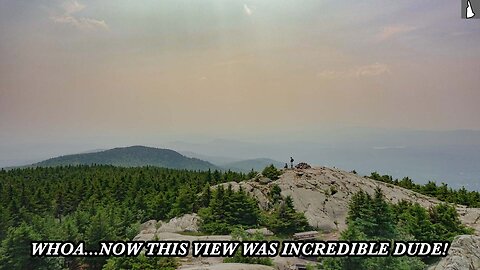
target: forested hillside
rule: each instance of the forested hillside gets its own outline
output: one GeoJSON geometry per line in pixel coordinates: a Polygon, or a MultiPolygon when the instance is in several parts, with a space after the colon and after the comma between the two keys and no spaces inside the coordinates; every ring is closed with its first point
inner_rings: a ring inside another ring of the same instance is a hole
{"type": "Polygon", "coordinates": [[[140,264],[144,267],[167,268],[176,268],[176,259],[138,257],[134,259],[120,259],[101,257],[38,258],[30,256],[30,241],[36,240],[65,241],[85,241],[87,250],[97,249],[99,241],[130,240],[138,233],[139,224],[149,220],[166,220],[189,213],[198,213],[202,219],[201,228],[202,232],[208,234],[225,234],[239,228],[257,228],[261,226],[267,227],[279,235],[288,235],[310,228],[304,215],[295,211],[291,198],[281,196],[279,188],[273,189],[270,195],[272,202],[269,209],[260,209],[257,201],[242,189],[234,191],[231,185],[224,187],[216,184],[227,182],[237,182],[252,178],[257,172],[252,172],[248,175],[234,172],[178,170],[154,167],[134,167],[128,168],[103,165],[87,166],[80,166],[24,168],[0,172],[0,269],[103,269],[114,269],[119,264],[125,265],[140,264]]]}
{"type": "Polygon", "coordinates": [[[111,165],[127,167],[146,166],[153,166],[177,169],[199,170],[218,169],[218,167],[206,161],[194,158],[190,158],[170,149],[163,149],[141,146],[130,146],[132,147],[116,148],[99,152],[68,155],[62,156],[50,159],[35,164],[33,165],[42,167],[49,166],[86,165],[91,165],[95,164],[100,165],[111,165]]]}
{"type": "MultiPolygon", "coordinates": [[[[63,269],[67,267],[75,270],[81,265],[90,269],[101,269],[107,258],[100,257],[80,258],[34,258],[29,256],[31,240],[42,240],[85,241],[88,248],[95,248],[98,242],[104,240],[125,240],[134,238],[140,223],[150,219],[163,220],[174,216],[198,211],[200,207],[209,205],[210,201],[201,202],[202,197],[197,196],[205,187],[228,181],[240,181],[246,179],[246,175],[238,173],[213,171],[198,172],[150,167],[124,168],[103,166],[78,166],[18,169],[7,171],[0,171],[0,253],[0,269],[63,269]]],[[[155,265],[174,265],[171,259],[155,259],[155,265]]]]}

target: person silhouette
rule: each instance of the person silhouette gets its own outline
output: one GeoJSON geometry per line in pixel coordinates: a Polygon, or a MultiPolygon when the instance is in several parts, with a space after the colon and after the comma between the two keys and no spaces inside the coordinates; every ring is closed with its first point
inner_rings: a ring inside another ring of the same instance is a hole
{"type": "Polygon", "coordinates": [[[291,156],[290,158],[291,167],[293,170],[293,164],[294,160],[291,156]]]}
{"type": "Polygon", "coordinates": [[[289,164],[285,163],[284,169],[288,169],[288,165],[289,164]]]}

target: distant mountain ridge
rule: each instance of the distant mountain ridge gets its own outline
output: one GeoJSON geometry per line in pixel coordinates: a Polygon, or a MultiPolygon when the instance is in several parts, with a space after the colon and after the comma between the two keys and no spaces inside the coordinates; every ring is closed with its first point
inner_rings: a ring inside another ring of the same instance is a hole
{"type": "Polygon", "coordinates": [[[53,158],[33,164],[32,166],[47,167],[55,166],[78,165],[90,165],[94,164],[109,165],[128,167],[151,166],[155,166],[176,169],[201,170],[216,169],[220,168],[209,162],[195,158],[190,158],[170,149],[165,149],[142,146],[131,146],[129,147],[123,147],[95,152],[69,155],[61,156],[53,158]]]}
{"type": "Polygon", "coordinates": [[[265,167],[271,165],[272,163],[275,167],[280,168],[282,168],[284,164],[278,161],[272,159],[264,158],[258,158],[254,159],[251,159],[228,163],[224,165],[222,165],[222,168],[231,170],[236,171],[247,172],[253,169],[255,171],[262,171],[265,167]]]}
{"type": "Polygon", "coordinates": [[[243,160],[239,158],[235,158],[224,156],[205,155],[189,151],[177,151],[180,153],[188,157],[195,158],[207,161],[211,163],[220,167],[221,167],[226,164],[239,161],[243,160]]]}
{"type": "Polygon", "coordinates": [[[260,172],[267,166],[272,164],[278,168],[283,168],[284,163],[268,158],[257,158],[245,159],[235,158],[223,156],[215,156],[205,155],[189,151],[178,151],[182,154],[189,157],[196,158],[207,161],[225,170],[230,170],[240,172],[248,172],[252,170],[260,172]]]}

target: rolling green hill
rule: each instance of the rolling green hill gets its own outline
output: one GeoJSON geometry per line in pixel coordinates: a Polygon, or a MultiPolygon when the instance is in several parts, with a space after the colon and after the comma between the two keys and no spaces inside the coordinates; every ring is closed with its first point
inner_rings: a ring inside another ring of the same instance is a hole
{"type": "Polygon", "coordinates": [[[167,149],[163,149],[141,146],[130,146],[132,147],[116,148],[98,152],[68,155],[52,158],[32,165],[34,166],[43,167],[74,165],[90,165],[92,164],[111,165],[127,167],[153,166],[177,169],[199,170],[220,169],[211,163],[199,159],[186,157],[175,151],[167,149]]]}

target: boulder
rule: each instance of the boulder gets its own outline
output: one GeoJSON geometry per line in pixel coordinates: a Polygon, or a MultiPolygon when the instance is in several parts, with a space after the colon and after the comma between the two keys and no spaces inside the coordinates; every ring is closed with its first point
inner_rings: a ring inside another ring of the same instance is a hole
{"type": "Polygon", "coordinates": [[[187,214],[180,217],[172,218],[169,222],[165,223],[161,222],[159,227],[156,232],[158,233],[161,232],[198,232],[199,228],[199,218],[197,214],[187,214]]]}
{"type": "Polygon", "coordinates": [[[272,236],[275,234],[266,228],[262,228],[258,229],[248,229],[244,231],[251,235],[258,233],[260,233],[264,236],[272,236]]]}
{"type": "Polygon", "coordinates": [[[310,169],[311,167],[310,165],[304,162],[302,162],[298,164],[294,167],[297,169],[310,169]]]}
{"type": "Polygon", "coordinates": [[[157,228],[156,229],[157,223],[157,221],[155,220],[150,220],[146,222],[141,224],[139,230],[144,233],[155,233],[157,228]]]}
{"type": "Polygon", "coordinates": [[[262,184],[267,184],[273,181],[269,178],[267,177],[260,177],[258,180],[259,183],[262,184]]]}
{"type": "Polygon", "coordinates": [[[429,270],[469,270],[480,269],[480,237],[476,236],[468,235],[461,235],[454,238],[451,245],[447,256],[441,259],[439,263],[434,266],[430,267],[429,270]]]}

